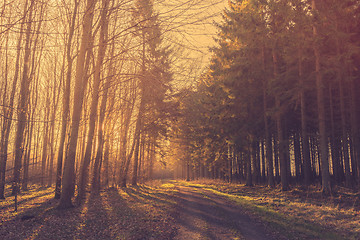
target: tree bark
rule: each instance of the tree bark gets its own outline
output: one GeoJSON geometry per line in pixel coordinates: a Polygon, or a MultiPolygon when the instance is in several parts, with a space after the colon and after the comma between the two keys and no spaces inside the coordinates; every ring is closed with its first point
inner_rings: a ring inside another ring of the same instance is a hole
{"type": "Polygon", "coordinates": [[[142,31],[142,67],[141,71],[142,75],[140,78],[140,103],[138,115],[136,125],[135,135],[137,139],[136,140],[135,152],[134,157],[133,169],[132,184],[133,186],[137,185],[138,163],[139,159],[140,135],[142,134],[143,124],[143,115],[145,108],[145,73],[146,69],[145,62],[146,49],[145,44],[146,44],[145,33],[143,29],[142,31]]]}
{"type": "Polygon", "coordinates": [[[23,191],[27,191],[28,189],[29,171],[29,166],[31,142],[32,138],[31,139],[32,134],[33,124],[29,124],[28,122],[27,126],[27,130],[25,135],[26,141],[25,147],[24,150],[25,151],[23,164],[24,168],[23,173],[22,185],[21,187],[23,191]]]}
{"type": "Polygon", "coordinates": [[[69,35],[67,40],[66,53],[67,66],[65,83],[63,97],[63,102],[62,123],[61,130],[59,147],[57,160],[56,183],[55,190],[55,194],[54,198],[59,200],[61,193],[62,172],[64,153],[64,149],[66,134],[67,127],[70,109],[70,97],[71,87],[70,89],[71,81],[72,70],[73,60],[71,54],[72,39],[74,34],[75,24],[79,2],[78,0],[74,0],[74,7],[71,21],[69,31],[69,35]]]}
{"type": "MultiPolygon", "coordinates": [[[[321,71],[320,56],[320,52],[318,44],[318,37],[316,22],[313,25],[313,30],[314,44],[313,46],[315,58],[315,68],[316,80],[317,98],[318,118],[320,145],[319,149],[321,161],[322,190],[325,195],[331,194],[330,176],[329,172],[328,151],[327,147],[326,124],[325,108],[324,89],[324,85],[321,71]]],[[[317,10],[316,5],[316,0],[312,0],[312,8],[315,12],[317,10]]]]}
{"type": "Polygon", "coordinates": [[[43,144],[42,150],[41,169],[41,179],[40,183],[42,187],[43,186],[45,185],[46,171],[46,162],[48,157],[47,153],[48,141],[48,122],[49,118],[48,117],[50,108],[49,104],[50,106],[49,92],[47,92],[46,102],[47,102],[46,108],[45,111],[45,120],[43,124],[43,140],[42,144],[43,144]]]}
{"type": "MultiPolygon", "coordinates": [[[[273,188],[275,186],[273,164],[273,157],[272,144],[271,137],[269,131],[269,126],[267,112],[267,100],[268,102],[267,95],[267,89],[266,84],[264,79],[262,83],[263,97],[263,113],[264,121],[265,135],[266,155],[266,161],[268,177],[268,183],[269,187],[273,188]]],[[[262,50],[262,65],[263,73],[265,74],[266,69],[265,60],[265,48],[263,45],[262,50]]],[[[240,171],[239,169],[239,174],[241,175],[240,171]]]]}
{"type": "Polygon", "coordinates": [[[73,206],[71,199],[74,193],[75,175],[74,170],[79,130],[84,94],[84,90],[87,84],[88,79],[85,63],[86,53],[90,49],[91,45],[91,41],[92,36],[91,32],[92,24],[93,17],[96,0],[87,0],[86,9],[84,14],[82,38],[80,48],[79,54],[77,60],[76,73],[75,80],[74,101],[72,119],[72,125],[69,143],[69,148],[65,160],[64,164],[63,181],[63,185],[59,204],[58,208],[68,208],[73,206]]]}
{"type": "Polygon", "coordinates": [[[0,157],[0,199],[5,199],[4,191],[5,189],[5,183],[6,167],[8,155],[8,149],[10,133],[12,123],[12,119],[13,115],[15,94],[16,92],[19,75],[20,66],[21,46],[23,34],[23,29],[26,21],[26,17],[28,12],[27,6],[29,5],[27,0],[24,6],[23,20],[21,23],[19,36],[17,44],[17,53],[15,63],[15,70],[13,82],[11,92],[9,103],[9,107],[4,112],[4,118],[1,134],[0,157]]]}
{"type": "Polygon", "coordinates": [[[122,134],[122,142],[120,156],[122,160],[120,168],[119,177],[119,185],[122,187],[126,187],[127,175],[129,165],[132,157],[133,151],[135,145],[135,141],[134,140],[131,151],[128,155],[127,153],[128,143],[129,142],[128,138],[128,134],[130,126],[130,123],[133,111],[135,104],[136,96],[135,89],[135,85],[133,82],[128,88],[131,100],[132,101],[127,101],[126,109],[122,126],[123,131],[122,134]]]}
{"type": "Polygon", "coordinates": [[[293,137],[294,137],[294,149],[295,167],[295,173],[297,181],[300,181],[301,175],[301,156],[300,141],[299,137],[300,137],[298,133],[295,133],[293,137]]]}
{"type": "MultiPolygon", "coordinates": [[[[356,163],[357,169],[357,179],[359,185],[360,183],[360,137],[359,130],[358,117],[356,109],[356,107],[358,103],[358,98],[356,92],[356,79],[354,78],[350,80],[351,84],[351,131],[353,142],[353,147],[354,157],[357,164],[356,163]]],[[[351,70],[349,70],[350,72],[349,74],[351,78],[351,70]]]]}
{"type": "MultiPolygon", "coordinates": [[[[278,142],[278,151],[280,163],[280,169],[281,167],[280,173],[282,188],[283,191],[287,191],[289,188],[288,178],[287,165],[286,153],[283,129],[282,119],[281,106],[281,101],[278,95],[276,95],[275,98],[275,102],[277,110],[276,117],[276,123],[278,142]]],[[[272,58],[273,56],[274,77],[276,80],[278,77],[278,57],[275,49],[273,49],[273,53],[272,58]]]]}
{"type": "Polygon", "coordinates": [[[254,150],[251,142],[249,145],[249,149],[250,149],[246,157],[246,186],[253,186],[252,177],[252,162],[253,154],[252,154],[255,149],[254,150]]]}
{"type": "Polygon", "coordinates": [[[309,143],[309,139],[307,129],[307,118],[306,109],[305,88],[305,84],[303,74],[303,67],[302,60],[303,52],[301,47],[299,47],[299,55],[298,72],[301,90],[300,90],[301,112],[301,138],[302,150],[303,164],[303,168],[304,182],[306,186],[310,185],[311,181],[311,165],[310,158],[309,143]]]}
{"type": "Polygon", "coordinates": [[[23,153],[23,145],[24,131],[27,119],[27,104],[29,96],[29,90],[30,80],[28,75],[29,73],[29,64],[31,52],[30,49],[30,44],[32,21],[32,15],[35,3],[35,0],[31,0],[30,6],[28,11],[29,16],[27,20],[27,25],[25,42],[24,65],[22,75],[22,79],[20,89],[20,97],[18,105],[18,119],[15,140],[15,147],[14,151],[15,153],[14,170],[13,172],[14,178],[13,182],[12,195],[17,195],[19,191],[20,178],[21,168],[21,161],[23,153]]]}
{"type": "MultiPolygon", "coordinates": [[[[336,41],[336,49],[337,57],[340,59],[338,64],[337,71],[337,76],[338,84],[340,95],[340,107],[342,138],[342,149],[344,161],[345,171],[345,184],[347,187],[351,187],[352,183],[350,169],[349,148],[348,136],[347,133],[346,112],[346,106],[344,92],[344,86],[345,84],[343,79],[344,77],[343,71],[342,69],[343,59],[341,56],[340,45],[339,40],[337,36],[335,36],[336,41]]],[[[336,24],[337,26],[337,21],[336,24]]]]}
{"type": "MultiPolygon", "coordinates": [[[[80,171],[80,175],[78,189],[78,195],[77,199],[79,203],[85,197],[85,193],[88,183],[88,174],[92,151],[94,135],[97,118],[97,113],[99,97],[100,86],[101,78],[101,72],[103,61],[105,56],[106,48],[106,42],[108,25],[107,16],[107,12],[108,4],[109,0],[102,0],[102,9],[100,23],[100,33],[98,53],[97,60],[95,67],[94,77],[93,92],[91,105],[90,110],[90,116],[89,129],[87,139],[87,143],[85,153],[80,171]]],[[[98,171],[99,163],[99,159],[101,156],[95,158],[94,172],[98,171]]],[[[101,134],[98,138],[102,140],[103,136],[101,134]]],[[[102,148],[103,143],[97,146],[102,148]]],[[[99,125],[99,129],[103,126],[99,125]]]]}

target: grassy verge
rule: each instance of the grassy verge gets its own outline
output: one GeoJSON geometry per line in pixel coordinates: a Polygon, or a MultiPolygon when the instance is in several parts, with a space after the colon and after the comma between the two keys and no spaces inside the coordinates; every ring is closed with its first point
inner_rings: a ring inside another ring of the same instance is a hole
{"type": "MultiPolygon", "coordinates": [[[[359,212],[350,207],[344,207],[332,198],[328,198],[322,197],[320,191],[316,189],[312,189],[305,191],[297,189],[287,192],[283,192],[279,189],[270,189],[264,186],[248,187],[242,184],[230,184],[218,181],[208,180],[188,182],[177,182],[177,184],[206,190],[235,202],[243,207],[249,213],[258,218],[268,226],[272,231],[280,233],[291,239],[360,239],[360,229],[359,212]]],[[[342,204],[347,206],[350,204],[342,204]]]]}

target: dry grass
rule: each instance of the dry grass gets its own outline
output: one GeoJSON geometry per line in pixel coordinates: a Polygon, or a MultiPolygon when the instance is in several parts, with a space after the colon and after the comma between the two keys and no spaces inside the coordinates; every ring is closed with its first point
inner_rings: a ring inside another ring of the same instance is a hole
{"type": "MultiPolygon", "coordinates": [[[[231,184],[220,181],[203,179],[191,183],[200,184],[221,192],[228,194],[230,198],[233,196],[237,196],[254,206],[260,211],[263,208],[290,218],[287,220],[296,219],[306,224],[314,225],[318,225],[331,232],[339,233],[345,239],[360,239],[360,212],[357,208],[358,198],[357,194],[348,189],[339,187],[335,189],[336,193],[332,196],[327,197],[323,195],[319,187],[312,186],[307,189],[300,187],[293,187],[291,191],[284,192],[279,188],[272,189],[265,186],[248,187],[243,184],[231,184]]],[[[297,220],[294,224],[298,224],[297,220]]]]}
{"type": "Polygon", "coordinates": [[[190,182],[172,181],[174,182],[152,181],[138,187],[132,187],[125,189],[110,188],[101,192],[100,196],[89,198],[83,205],[70,209],[61,211],[56,209],[58,201],[53,199],[53,188],[40,188],[36,186],[31,186],[28,192],[21,193],[18,198],[19,204],[18,211],[14,213],[14,197],[9,197],[5,200],[0,200],[0,239],[131,239],[172,239],[176,233],[175,223],[176,217],[176,200],[177,184],[186,185],[204,189],[229,198],[243,205],[248,212],[256,217],[261,221],[269,223],[269,227],[281,233],[286,232],[289,239],[360,239],[360,213],[357,208],[358,196],[353,192],[344,188],[337,188],[334,196],[324,197],[319,188],[313,187],[306,189],[299,187],[293,187],[291,191],[282,192],[280,188],[271,189],[264,186],[247,187],[242,184],[230,184],[220,181],[206,180],[190,182]],[[24,216],[34,216],[25,220],[24,216]]]}
{"type": "Polygon", "coordinates": [[[14,240],[29,239],[148,239],[167,239],[171,238],[175,235],[176,231],[172,214],[174,210],[172,197],[174,193],[171,187],[163,186],[152,187],[143,185],[138,187],[123,189],[112,188],[102,191],[99,196],[93,196],[88,198],[82,205],[66,210],[58,210],[57,207],[58,200],[53,199],[53,188],[42,189],[35,186],[28,192],[22,193],[19,197],[19,207],[17,212],[13,212],[13,197],[0,201],[0,220],[1,224],[0,229],[0,239],[14,240]]]}

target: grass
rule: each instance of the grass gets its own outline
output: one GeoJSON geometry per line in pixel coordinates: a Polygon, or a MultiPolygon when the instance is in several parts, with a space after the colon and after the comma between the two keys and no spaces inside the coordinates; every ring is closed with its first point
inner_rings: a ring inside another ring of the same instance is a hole
{"type": "Polygon", "coordinates": [[[112,188],[106,189],[97,196],[90,197],[80,206],[66,210],[56,210],[58,200],[53,199],[54,188],[40,188],[36,185],[30,186],[29,190],[18,195],[18,211],[14,213],[14,197],[9,196],[10,188],[7,188],[7,198],[0,201],[0,239],[131,239],[172,239],[176,233],[176,220],[178,216],[176,195],[179,185],[190,187],[201,193],[203,197],[209,198],[211,193],[228,199],[242,206],[247,214],[264,223],[274,233],[280,233],[290,239],[360,239],[360,226],[359,211],[354,208],[355,204],[354,195],[345,189],[340,189],[335,197],[323,197],[320,190],[315,187],[307,190],[295,188],[287,192],[282,192],[279,188],[271,189],[264,186],[247,187],[241,184],[230,184],[219,181],[202,180],[193,182],[177,181],[153,181],[146,184],[124,189],[112,188]],[[24,221],[23,216],[34,216],[24,221]]]}
{"type": "Polygon", "coordinates": [[[17,212],[13,212],[13,197],[9,197],[5,200],[0,200],[0,221],[1,225],[0,230],[0,239],[14,239],[18,240],[23,239],[135,239],[170,239],[175,235],[176,231],[174,223],[174,201],[173,196],[176,191],[174,185],[158,185],[154,184],[148,186],[142,185],[125,189],[110,188],[102,191],[99,196],[94,196],[90,197],[80,206],[65,210],[57,210],[58,200],[53,199],[54,188],[48,188],[44,189],[34,186],[27,192],[23,192],[19,197],[19,207],[17,212]],[[22,216],[33,216],[29,219],[23,219],[22,216]]]}
{"type": "MultiPolygon", "coordinates": [[[[271,189],[263,186],[247,187],[242,184],[230,184],[219,181],[206,180],[191,182],[179,182],[180,185],[203,189],[227,198],[235,202],[245,208],[249,214],[252,214],[268,225],[274,232],[280,232],[290,239],[360,239],[360,230],[359,211],[355,210],[352,205],[353,199],[341,203],[333,197],[329,198],[323,197],[318,189],[314,188],[309,190],[294,189],[288,192],[282,192],[279,188],[271,189]]],[[[341,194],[336,198],[341,198],[341,194]]]]}

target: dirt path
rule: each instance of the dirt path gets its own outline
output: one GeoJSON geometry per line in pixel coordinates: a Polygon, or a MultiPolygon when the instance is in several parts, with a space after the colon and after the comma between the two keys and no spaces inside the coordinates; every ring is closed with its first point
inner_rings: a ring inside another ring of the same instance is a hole
{"type": "Polygon", "coordinates": [[[179,216],[177,221],[178,233],[175,239],[178,240],[201,239],[222,239],[220,240],[233,239],[262,240],[270,240],[275,238],[266,232],[265,228],[261,224],[257,223],[247,215],[242,210],[239,206],[236,206],[224,198],[205,190],[199,188],[179,186],[178,200],[179,216]]]}

